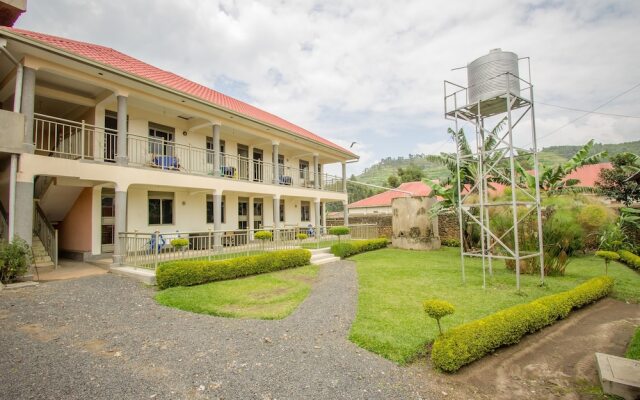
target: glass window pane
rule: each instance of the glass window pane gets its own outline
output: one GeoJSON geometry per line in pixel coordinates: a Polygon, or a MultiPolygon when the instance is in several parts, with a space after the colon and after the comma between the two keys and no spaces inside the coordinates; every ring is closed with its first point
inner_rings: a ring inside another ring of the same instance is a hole
{"type": "Polygon", "coordinates": [[[164,199],[163,201],[162,199],[162,224],[172,224],[173,222],[173,200],[168,199],[164,199]]]}
{"type": "Polygon", "coordinates": [[[159,224],[161,223],[160,214],[160,204],[161,200],[157,199],[149,199],[148,204],[148,221],[149,225],[155,224],[159,224]]]}
{"type": "Polygon", "coordinates": [[[214,222],[214,218],[213,216],[214,214],[214,209],[213,202],[212,200],[206,202],[206,222],[208,223],[212,223],[214,222]]]}

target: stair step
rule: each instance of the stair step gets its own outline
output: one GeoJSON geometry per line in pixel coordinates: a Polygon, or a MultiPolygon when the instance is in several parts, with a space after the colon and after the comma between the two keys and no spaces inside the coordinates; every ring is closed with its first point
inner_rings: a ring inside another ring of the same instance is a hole
{"type": "Polygon", "coordinates": [[[309,249],[312,254],[312,255],[319,254],[330,254],[330,248],[328,247],[324,248],[316,249],[309,249]]]}
{"type": "Polygon", "coordinates": [[[34,262],[40,264],[45,263],[52,262],[52,261],[51,257],[47,255],[48,256],[38,256],[34,257],[34,262]]]}
{"type": "Polygon", "coordinates": [[[36,268],[37,268],[40,270],[46,268],[52,268],[52,270],[55,266],[53,262],[49,261],[50,262],[36,263],[34,264],[36,268]]]}
{"type": "Polygon", "coordinates": [[[338,261],[340,261],[340,259],[339,257],[331,256],[332,257],[325,258],[318,260],[315,261],[311,260],[312,264],[319,265],[327,264],[330,263],[338,261]]]}

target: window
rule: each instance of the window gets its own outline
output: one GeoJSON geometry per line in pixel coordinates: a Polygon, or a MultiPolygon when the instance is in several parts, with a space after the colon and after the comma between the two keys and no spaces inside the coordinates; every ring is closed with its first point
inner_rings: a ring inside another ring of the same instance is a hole
{"type": "MultiPolygon", "coordinates": [[[[207,163],[212,164],[213,164],[214,156],[214,146],[213,137],[206,137],[207,162],[207,163]]],[[[225,152],[225,142],[222,140],[220,140],[220,151],[223,155],[225,152]]],[[[223,156],[220,161],[222,166],[223,164],[224,166],[224,161],[223,156]]]]}
{"type": "Polygon", "coordinates": [[[283,199],[280,200],[279,209],[279,216],[280,222],[285,222],[285,200],[283,199]]]}
{"type": "Polygon", "coordinates": [[[149,153],[159,155],[174,156],[174,139],[175,129],[171,127],[161,125],[150,122],[149,125],[149,153]]]}
{"type": "MultiPolygon", "coordinates": [[[[214,210],[213,195],[207,195],[206,206],[206,223],[214,223],[214,210]]],[[[221,205],[221,223],[225,223],[225,196],[222,196],[221,205]]]]}
{"type": "Polygon", "coordinates": [[[301,201],[301,221],[305,222],[309,222],[310,220],[310,202],[308,201],[301,201]]]}
{"type": "Polygon", "coordinates": [[[150,192],[148,194],[148,225],[164,225],[173,224],[173,211],[174,193],[170,192],[150,192]]]}
{"type": "Polygon", "coordinates": [[[300,174],[300,178],[305,180],[309,179],[309,162],[305,160],[300,160],[299,163],[300,174]]]}

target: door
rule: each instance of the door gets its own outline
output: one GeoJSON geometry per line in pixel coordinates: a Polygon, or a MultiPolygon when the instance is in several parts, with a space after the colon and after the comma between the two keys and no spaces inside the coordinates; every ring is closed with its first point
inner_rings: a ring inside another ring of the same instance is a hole
{"type": "Polygon", "coordinates": [[[249,180],[249,150],[247,145],[238,144],[237,148],[238,158],[238,179],[249,180]]]}
{"type": "Polygon", "coordinates": [[[253,207],[254,219],[253,226],[254,224],[253,229],[258,230],[262,229],[263,227],[263,199],[261,198],[255,198],[254,200],[253,207]]]}
{"type": "Polygon", "coordinates": [[[112,253],[114,249],[115,235],[115,203],[114,199],[115,195],[114,190],[103,188],[102,190],[101,205],[101,253],[112,253]]]}
{"type": "Polygon", "coordinates": [[[243,230],[248,230],[248,218],[249,202],[249,198],[238,198],[238,229],[243,230]]]}
{"type": "Polygon", "coordinates": [[[117,114],[112,112],[107,111],[105,115],[105,120],[104,124],[105,128],[104,143],[104,162],[115,162],[115,158],[117,153],[117,114]]]}
{"type": "Polygon", "coordinates": [[[263,174],[263,150],[255,148],[253,151],[253,157],[254,181],[263,182],[264,177],[263,174]]]}

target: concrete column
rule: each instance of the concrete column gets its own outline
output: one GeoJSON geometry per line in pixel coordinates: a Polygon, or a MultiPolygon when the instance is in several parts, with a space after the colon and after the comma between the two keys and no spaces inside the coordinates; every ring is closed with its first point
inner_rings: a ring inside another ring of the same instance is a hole
{"type": "Polygon", "coordinates": [[[254,146],[250,145],[248,149],[248,163],[249,173],[248,173],[250,182],[253,182],[255,178],[255,170],[253,158],[253,154],[254,146]]]}
{"type": "Polygon", "coordinates": [[[348,206],[348,202],[347,201],[343,201],[343,206],[344,212],[343,210],[344,220],[344,226],[348,226],[349,224],[348,206]]]}
{"type": "Polygon", "coordinates": [[[117,95],[117,149],[116,162],[121,165],[128,165],[127,144],[127,97],[122,95],[117,95]]]}
{"type": "Polygon", "coordinates": [[[216,124],[212,126],[213,132],[213,143],[214,147],[213,168],[213,176],[221,176],[221,169],[220,138],[220,124],[216,124]]]}
{"type": "Polygon", "coordinates": [[[26,116],[24,136],[24,142],[31,150],[32,153],[34,149],[34,112],[35,96],[36,72],[33,68],[25,67],[23,69],[22,95],[21,102],[21,112],[26,116]]]}
{"type": "Polygon", "coordinates": [[[322,189],[324,185],[323,180],[323,166],[324,165],[320,164],[318,166],[318,174],[319,188],[322,189]]]}
{"type": "Polygon", "coordinates": [[[314,202],[315,210],[314,220],[315,228],[316,235],[319,235],[320,231],[321,222],[320,211],[320,199],[316,198],[314,202]]]}
{"type": "Polygon", "coordinates": [[[120,240],[120,233],[126,232],[127,202],[127,192],[128,186],[121,185],[117,185],[115,189],[114,206],[115,210],[114,227],[115,232],[114,245],[114,255],[113,260],[114,264],[122,264],[124,260],[125,250],[120,240]]]}
{"type": "Polygon", "coordinates": [[[326,202],[321,202],[322,206],[321,219],[321,226],[326,227],[326,202]]]}
{"type": "Polygon", "coordinates": [[[314,184],[314,188],[317,189],[319,188],[319,176],[318,172],[319,162],[319,155],[314,153],[313,158],[313,170],[314,184]]]}
{"type": "Polygon", "coordinates": [[[14,237],[18,237],[26,241],[30,246],[32,243],[33,228],[34,198],[34,185],[33,180],[26,182],[16,182],[15,187],[15,205],[14,228],[14,237]]]}
{"type": "Polygon", "coordinates": [[[280,182],[280,178],[279,173],[280,172],[278,160],[279,156],[279,143],[277,142],[273,142],[272,146],[273,150],[272,149],[273,167],[273,182],[274,184],[278,184],[280,182]]]}
{"type": "Polygon", "coordinates": [[[281,227],[280,222],[280,207],[279,209],[280,201],[280,195],[274,195],[273,198],[273,212],[274,228],[279,228],[281,227]]]}
{"type": "Polygon", "coordinates": [[[214,245],[216,248],[221,246],[222,216],[222,192],[215,190],[213,192],[214,216],[214,245]]]}
{"type": "Polygon", "coordinates": [[[347,193],[347,177],[346,162],[342,162],[342,191],[345,193],[347,193]]]}

